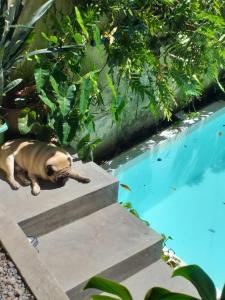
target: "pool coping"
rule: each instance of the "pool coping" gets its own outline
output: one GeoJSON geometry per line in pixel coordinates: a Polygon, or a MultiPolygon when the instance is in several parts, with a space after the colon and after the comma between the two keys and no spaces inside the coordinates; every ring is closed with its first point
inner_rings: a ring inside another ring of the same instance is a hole
{"type": "Polygon", "coordinates": [[[195,129],[196,125],[202,124],[207,121],[209,117],[211,117],[216,113],[225,108],[225,101],[219,100],[204,107],[197,111],[199,112],[199,117],[190,118],[182,111],[178,112],[175,116],[179,119],[179,123],[175,122],[175,123],[160,131],[136,145],[123,152],[111,160],[107,161],[102,164],[102,168],[113,174],[115,170],[132,160],[150,150],[156,149],[160,146],[166,145],[170,142],[177,138],[182,137],[182,134],[184,134],[195,129]]]}

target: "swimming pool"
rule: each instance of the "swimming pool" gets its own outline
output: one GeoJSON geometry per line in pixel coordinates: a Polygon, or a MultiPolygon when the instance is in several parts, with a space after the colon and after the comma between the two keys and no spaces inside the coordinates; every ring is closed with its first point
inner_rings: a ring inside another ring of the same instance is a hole
{"type": "Polygon", "coordinates": [[[199,264],[210,276],[218,288],[222,288],[225,281],[225,107],[204,121],[194,126],[185,132],[180,134],[174,139],[150,150],[122,164],[114,171],[114,175],[119,179],[120,183],[129,186],[131,191],[120,186],[119,195],[119,201],[126,202],[131,202],[142,218],[149,221],[151,227],[158,232],[173,237],[166,245],[173,249],[178,257],[188,264],[199,264]]]}

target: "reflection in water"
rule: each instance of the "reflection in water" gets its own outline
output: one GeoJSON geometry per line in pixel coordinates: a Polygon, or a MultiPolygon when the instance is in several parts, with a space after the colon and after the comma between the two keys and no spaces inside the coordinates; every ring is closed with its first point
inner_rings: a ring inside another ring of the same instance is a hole
{"type": "Polygon", "coordinates": [[[225,281],[225,185],[225,130],[223,126],[225,118],[220,114],[217,118],[213,118],[208,122],[182,137],[178,137],[175,141],[168,143],[162,147],[156,147],[152,151],[148,151],[119,167],[115,173],[121,183],[129,186],[133,192],[120,188],[119,201],[130,201],[142,218],[148,220],[153,228],[159,232],[173,237],[168,246],[175,250],[178,256],[188,263],[196,263],[203,267],[214,279],[219,288],[225,281]]]}

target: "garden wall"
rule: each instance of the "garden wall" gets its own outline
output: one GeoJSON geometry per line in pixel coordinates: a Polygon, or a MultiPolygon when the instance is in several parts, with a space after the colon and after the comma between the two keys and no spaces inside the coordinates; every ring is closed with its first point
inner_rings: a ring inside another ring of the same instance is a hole
{"type": "MultiPolygon", "coordinates": [[[[114,148],[118,146],[120,142],[126,143],[134,134],[147,129],[152,125],[157,123],[157,121],[151,117],[150,112],[144,108],[147,105],[148,101],[142,101],[138,99],[128,102],[126,108],[125,108],[121,118],[122,121],[117,124],[113,124],[110,111],[110,102],[111,94],[110,90],[106,88],[104,91],[104,99],[106,104],[106,110],[101,112],[93,107],[93,110],[97,117],[96,126],[96,131],[97,135],[93,133],[93,136],[99,137],[103,140],[101,144],[97,149],[98,156],[104,155],[107,151],[111,153],[114,148]]],[[[49,12],[37,24],[35,30],[35,37],[31,46],[32,49],[39,48],[45,46],[44,41],[41,37],[41,32],[54,32],[54,24],[53,17],[56,15],[59,19],[61,18],[73,9],[75,1],[65,0],[64,1],[56,0],[55,3],[49,12]]],[[[95,47],[90,46],[87,50],[87,54],[84,63],[84,67],[85,71],[92,69],[93,66],[101,68],[106,60],[106,57],[101,56],[95,47]]],[[[25,4],[26,8],[22,16],[21,21],[24,22],[32,13],[37,8],[46,1],[42,0],[34,1],[26,0],[25,4]]],[[[30,62],[21,65],[21,69],[25,78],[30,78],[30,62]]],[[[100,83],[102,87],[108,84],[106,82],[107,65],[102,71],[100,83]]],[[[72,142],[72,147],[75,147],[75,141],[72,142]]],[[[125,85],[122,85],[121,89],[125,89],[125,85]]]]}

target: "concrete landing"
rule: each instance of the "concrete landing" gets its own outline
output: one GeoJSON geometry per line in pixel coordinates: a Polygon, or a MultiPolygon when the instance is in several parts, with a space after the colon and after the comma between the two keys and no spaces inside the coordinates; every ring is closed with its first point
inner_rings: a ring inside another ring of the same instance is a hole
{"type": "Polygon", "coordinates": [[[1,179],[0,183],[0,189],[1,191],[0,202],[11,216],[21,227],[27,235],[33,235],[37,236],[44,234],[89,214],[107,205],[116,202],[117,196],[118,185],[117,181],[101,168],[92,162],[83,165],[81,162],[75,162],[72,167],[81,174],[90,178],[91,182],[87,184],[83,184],[71,179],[67,182],[65,186],[59,189],[49,185],[44,185],[43,188],[38,196],[34,196],[31,194],[30,187],[22,187],[17,191],[12,191],[9,185],[1,179]]]}
{"type": "Polygon", "coordinates": [[[155,261],[159,259],[161,248],[161,236],[151,230],[138,219],[134,217],[118,204],[113,204],[86,217],[43,236],[39,238],[39,254],[41,258],[71,299],[83,299],[81,292],[86,281],[91,277],[98,274],[120,281],[134,274],[155,261]]]}

